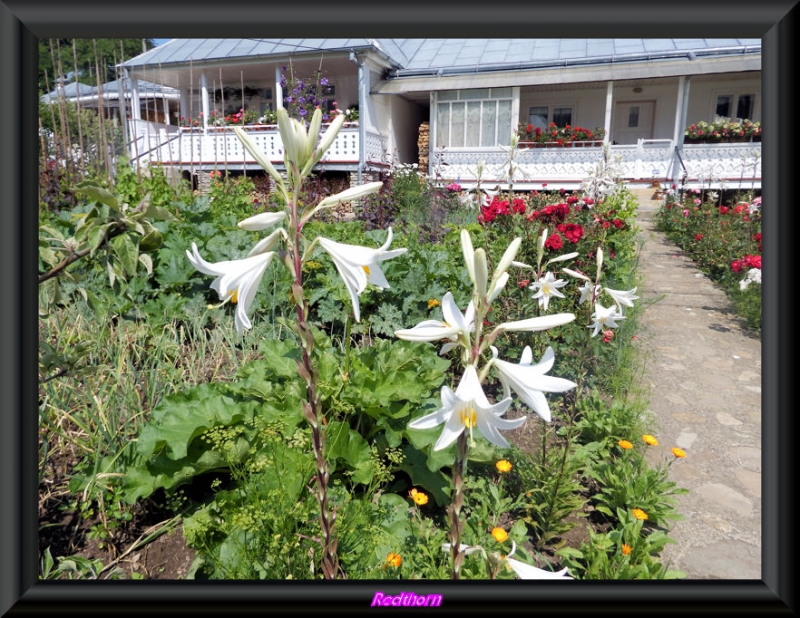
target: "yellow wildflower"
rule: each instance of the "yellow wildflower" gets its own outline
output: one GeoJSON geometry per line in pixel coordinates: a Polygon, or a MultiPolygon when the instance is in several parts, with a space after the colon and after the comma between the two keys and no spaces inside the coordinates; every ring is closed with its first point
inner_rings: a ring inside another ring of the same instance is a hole
{"type": "Polygon", "coordinates": [[[410,496],[417,505],[424,505],[428,503],[428,496],[424,493],[419,491],[414,488],[412,488],[409,493],[410,496]]]}
{"type": "Polygon", "coordinates": [[[429,310],[437,306],[441,305],[440,301],[436,299],[431,299],[427,301],[428,307],[429,310]]]}
{"type": "Polygon", "coordinates": [[[507,540],[508,536],[507,532],[503,529],[499,527],[492,528],[491,534],[497,542],[503,542],[507,540]]]}
{"type": "Polygon", "coordinates": [[[648,434],[644,434],[642,437],[643,441],[647,444],[651,446],[657,446],[658,442],[656,438],[652,435],[648,434]]]}
{"type": "Polygon", "coordinates": [[[496,462],[496,466],[497,470],[501,473],[506,473],[510,472],[512,468],[512,464],[508,461],[503,459],[496,462]]]}
{"type": "Polygon", "coordinates": [[[628,544],[623,543],[621,550],[623,555],[628,555],[630,554],[632,550],[631,546],[627,545],[628,544]]]}
{"type": "Polygon", "coordinates": [[[634,508],[632,512],[634,516],[637,520],[647,520],[648,516],[646,512],[641,509],[637,508],[634,508]]]}
{"type": "Polygon", "coordinates": [[[677,447],[673,447],[671,450],[672,454],[677,458],[684,458],[686,457],[686,453],[682,449],[677,447]]]}
{"type": "Polygon", "coordinates": [[[624,440],[619,440],[618,443],[619,447],[625,450],[629,450],[633,448],[633,444],[630,441],[622,439],[624,440]]]}
{"type": "Polygon", "coordinates": [[[392,567],[399,568],[402,562],[402,558],[398,553],[390,552],[387,556],[384,566],[384,569],[390,566],[392,567]]]}

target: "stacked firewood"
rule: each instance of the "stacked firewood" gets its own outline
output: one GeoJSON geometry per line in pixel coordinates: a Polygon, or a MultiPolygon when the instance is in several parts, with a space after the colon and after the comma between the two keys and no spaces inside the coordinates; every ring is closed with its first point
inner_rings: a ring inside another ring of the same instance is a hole
{"type": "Polygon", "coordinates": [[[418,146],[419,160],[418,164],[420,169],[427,169],[429,165],[430,126],[428,122],[424,122],[419,126],[418,146]]]}

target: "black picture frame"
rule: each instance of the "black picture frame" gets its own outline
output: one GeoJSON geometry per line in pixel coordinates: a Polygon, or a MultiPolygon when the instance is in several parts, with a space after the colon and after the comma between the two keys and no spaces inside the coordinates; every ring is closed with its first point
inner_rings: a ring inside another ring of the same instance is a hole
{"type": "Polygon", "coordinates": [[[797,50],[798,10],[795,0],[783,0],[741,4],[703,0],[650,3],[621,1],[549,3],[495,2],[477,6],[411,1],[383,5],[309,0],[291,5],[244,0],[231,5],[141,1],[135,3],[18,1],[4,0],[0,2],[0,74],[4,92],[0,97],[0,117],[4,121],[0,173],[0,257],[5,293],[2,304],[2,423],[0,449],[3,496],[0,500],[0,554],[4,563],[0,580],[0,615],[141,614],[148,612],[212,615],[325,612],[367,613],[375,591],[442,594],[445,602],[436,611],[525,613],[535,615],[662,613],[738,614],[795,613],[795,534],[791,509],[794,490],[794,409],[789,402],[793,322],[790,315],[791,255],[795,202],[791,185],[796,175],[790,131],[796,131],[794,54],[797,50]],[[380,36],[417,37],[634,37],[763,38],[763,185],[764,211],[762,373],[762,500],[762,580],[706,581],[447,582],[421,581],[391,587],[387,582],[341,581],[333,582],[39,581],[37,577],[37,370],[36,201],[36,39],[52,37],[263,37],[266,32],[282,37],[380,36]]]}

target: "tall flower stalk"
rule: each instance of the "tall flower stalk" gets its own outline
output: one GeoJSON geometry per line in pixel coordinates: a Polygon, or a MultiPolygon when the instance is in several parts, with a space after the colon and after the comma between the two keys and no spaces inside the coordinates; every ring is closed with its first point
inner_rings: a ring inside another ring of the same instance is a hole
{"type": "Polygon", "coordinates": [[[395,331],[395,335],[402,339],[414,341],[446,341],[442,351],[459,350],[463,373],[455,393],[446,385],[441,390],[442,408],[409,423],[410,429],[426,429],[445,424],[442,433],[433,448],[438,451],[456,443],[451,500],[448,510],[450,528],[448,549],[452,557],[452,578],[458,579],[467,548],[461,541],[464,524],[461,514],[464,501],[464,487],[469,450],[473,446],[476,431],[495,446],[507,449],[510,445],[499,432],[520,427],[528,417],[509,419],[503,417],[512,403],[512,392],[545,421],[550,421],[550,411],[544,392],[563,392],[576,387],[572,381],[545,375],[554,365],[554,353],[550,348],[539,363],[533,364],[529,347],[518,364],[501,361],[494,344],[500,335],[508,331],[535,332],[567,324],[576,318],[572,313],[556,314],[503,323],[491,329],[484,330],[484,322],[493,302],[503,290],[509,278],[508,271],[521,244],[521,238],[515,238],[507,247],[490,279],[486,251],[482,248],[474,249],[469,233],[464,229],[461,234],[462,251],[473,290],[469,305],[462,315],[449,291],[441,302],[444,321],[426,320],[412,328],[395,331]],[[493,369],[503,386],[503,399],[496,403],[490,403],[482,387],[493,369]]]}
{"type": "Polygon", "coordinates": [[[316,467],[312,492],[318,504],[322,551],[321,568],[326,580],[344,576],[339,563],[335,528],[336,512],[329,502],[330,467],[325,455],[325,430],[326,420],[318,387],[318,372],[314,360],[314,339],[304,292],[303,265],[318,245],[330,255],[350,294],[356,321],[360,320],[359,296],[369,283],[385,288],[389,286],[378,262],[401,255],[406,249],[387,250],[393,236],[390,228],[385,244],[378,249],[342,244],[320,236],[309,243],[303,234],[303,228],[318,212],[345,202],[359,199],[380,189],[382,183],[374,182],[348,189],[302,209],[299,198],[304,182],[332,144],[346,118],[340,114],[322,134],[322,112],[318,107],[307,123],[290,117],[285,109],[277,110],[277,121],[284,149],[285,179],[240,127],[234,130],[246,149],[270,175],[286,206],[284,212],[259,214],[240,222],[238,227],[250,231],[266,230],[278,224],[282,226],[257,243],[246,258],[212,264],[205,262],[194,244],[187,254],[193,265],[203,273],[217,276],[211,287],[217,291],[223,303],[237,302],[236,328],[241,333],[251,327],[248,313],[262,276],[273,257],[277,257],[292,274],[291,297],[295,307],[296,321],[293,327],[301,348],[296,370],[306,384],[306,397],[302,404],[304,415],[309,424],[316,467]]]}

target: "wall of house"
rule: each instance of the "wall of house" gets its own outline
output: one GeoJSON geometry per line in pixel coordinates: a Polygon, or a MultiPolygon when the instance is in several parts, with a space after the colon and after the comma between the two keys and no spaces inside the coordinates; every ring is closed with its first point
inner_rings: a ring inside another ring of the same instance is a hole
{"type": "MultiPolygon", "coordinates": [[[[634,83],[615,83],[613,95],[613,103],[616,108],[616,103],[633,103],[654,102],[654,111],[652,129],[652,139],[673,139],[674,134],[678,101],[678,79],[669,82],[656,84],[646,84],[642,87],[642,92],[638,93],[633,92],[633,88],[638,85],[634,83]]],[[[614,137],[614,110],[612,110],[611,136],[614,137]]]]}
{"type": "Polygon", "coordinates": [[[687,125],[701,121],[712,122],[714,119],[717,97],[723,95],[755,94],[754,114],[751,120],[760,122],[762,105],[761,96],[761,76],[750,73],[732,75],[729,79],[709,79],[702,76],[695,76],[690,80],[689,103],[687,113],[687,125]]]}

